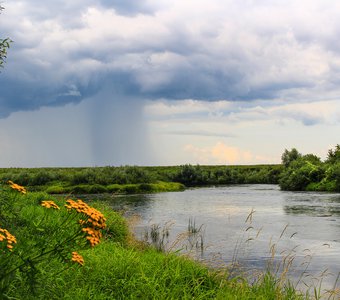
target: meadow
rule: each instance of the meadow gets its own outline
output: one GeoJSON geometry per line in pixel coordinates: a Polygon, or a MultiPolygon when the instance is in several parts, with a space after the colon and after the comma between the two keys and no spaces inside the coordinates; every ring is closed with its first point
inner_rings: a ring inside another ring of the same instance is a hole
{"type": "Polygon", "coordinates": [[[314,289],[306,293],[298,292],[285,277],[277,277],[268,271],[257,275],[251,282],[240,274],[232,275],[227,268],[221,269],[211,269],[188,258],[174,253],[167,253],[160,251],[145,243],[136,241],[129,231],[127,221],[118,213],[100,202],[86,203],[78,199],[65,199],[61,197],[54,197],[44,192],[30,192],[24,187],[11,181],[1,185],[0,196],[0,264],[1,268],[0,281],[0,291],[1,299],[274,299],[321,299],[321,296],[326,296],[330,299],[336,297],[336,291],[330,291],[326,294],[320,294],[320,290],[314,289]]]}

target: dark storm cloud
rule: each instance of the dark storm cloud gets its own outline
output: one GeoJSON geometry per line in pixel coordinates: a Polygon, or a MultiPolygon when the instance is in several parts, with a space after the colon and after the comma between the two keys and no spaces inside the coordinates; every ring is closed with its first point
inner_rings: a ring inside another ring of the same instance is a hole
{"type": "Polygon", "coordinates": [[[44,106],[53,106],[79,102],[109,88],[116,93],[125,95],[124,99],[163,99],[174,100],[191,99],[212,101],[224,99],[244,101],[286,99],[292,101],[309,101],[320,100],[320,96],[332,98],[340,96],[337,85],[329,85],[330,78],[340,78],[340,56],[335,45],[335,35],[339,21],[331,16],[340,9],[338,5],[328,8],[317,0],[301,3],[290,1],[283,5],[276,1],[247,2],[243,5],[236,1],[228,1],[223,4],[216,0],[208,4],[203,1],[126,1],[114,0],[54,1],[50,2],[38,0],[31,2],[15,0],[8,4],[5,12],[0,18],[4,30],[15,42],[10,52],[5,70],[1,75],[0,117],[5,117],[16,111],[37,109],[44,106]],[[317,13],[321,10],[332,18],[327,19],[317,13]],[[326,29],[320,29],[321,23],[327,20],[326,29]]]}

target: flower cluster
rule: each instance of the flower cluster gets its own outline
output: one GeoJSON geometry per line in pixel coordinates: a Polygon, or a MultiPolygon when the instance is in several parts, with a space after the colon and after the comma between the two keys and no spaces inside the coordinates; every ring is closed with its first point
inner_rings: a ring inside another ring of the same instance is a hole
{"type": "Polygon", "coordinates": [[[16,190],[22,193],[22,194],[26,194],[27,192],[25,188],[24,187],[17,184],[10,180],[9,179],[8,183],[12,189],[16,190]]]}
{"type": "Polygon", "coordinates": [[[41,202],[41,206],[48,208],[59,209],[61,208],[56,204],[55,203],[54,201],[50,200],[46,200],[41,202]]]}
{"type": "Polygon", "coordinates": [[[100,231],[90,227],[87,227],[82,229],[83,232],[87,233],[87,237],[86,238],[89,242],[92,247],[100,243],[100,239],[102,238],[102,233],[100,231]]]}
{"type": "Polygon", "coordinates": [[[12,251],[13,245],[11,244],[16,243],[17,243],[16,238],[5,229],[0,228],[0,242],[7,240],[7,248],[11,251],[12,251]]]}
{"type": "Polygon", "coordinates": [[[65,206],[69,210],[75,210],[79,213],[84,214],[87,218],[87,220],[79,220],[80,225],[85,227],[81,230],[87,234],[86,240],[87,239],[92,247],[99,243],[102,235],[100,230],[106,228],[106,219],[103,214],[94,208],[90,206],[81,200],[75,201],[70,198],[65,206]]]}
{"type": "Polygon", "coordinates": [[[82,256],[76,252],[72,252],[72,259],[71,259],[72,261],[77,263],[81,265],[84,265],[84,260],[82,256]]]}

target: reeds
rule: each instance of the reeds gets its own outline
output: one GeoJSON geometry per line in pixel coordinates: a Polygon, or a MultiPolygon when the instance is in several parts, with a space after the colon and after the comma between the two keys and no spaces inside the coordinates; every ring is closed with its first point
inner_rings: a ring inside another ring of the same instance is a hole
{"type": "MultiPolygon", "coordinates": [[[[314,254],[312,250],[306,249],[301,250],[298,244],[289,249],[284,246],[287,240],[294,239],[299,232],[290,230],[291,226],[286,224],[276,238],[274,237],[270,238],[268,246],[268,255],[263,268],[257,269],[250,269],[245,265],[240,262],[247,253],[251,253],[252,247],[264,230],[264,227],[257,228],[253,223],[256,211],[252,209],[245,219],[245,226],[236,242],[231,260],[228,264],[221,258],[214,257],[211,261],[204,260],[205,265],[214,267],[217,272],[228,281],[243,279],[252,284],[256,285],[264,281],[266,276],[271,276],[278,290],[295,291],[306,299],[312,298],[315,299],[340,299],[340,290],[337,286],[340,277],[340,273],[335,275],[324,269],[319,275],[312,274],[309,270],[314,254]],[[325,278],[337,275],[333,288],[329,289],[323,288],[323,282],[325,278]]],[[[168,232],[175,223],[172,222],[163,227],[159,224],[152,224],[144,237],[144,241],[148,241],[152,245],[159,251],[164,251],[168,253],[172,251],[198,259],[202,257],[206,247],[204,239],[205,231],[205,225],[201,224],[199,226],[194,218],[189,218],[186,232],[178,234],[176,238],[172,241],[169,240],[170,233],[168,232]],[[197,257],[197,249],[202,255],[197,257]]]]}
{"type": "Polygon", "coordinates": [[[159,251],[167,251],[166,246],[169,242],[170,228],[173,224],[174,223],[169,221],[164,224],[164,227],[159,224],[152,224],[149,228],[145,230],[144,235],[144,239],[143,241],[149,244],[159,251]]]}
{"type": "Polygon", "coordinates": [[[143,237],[143,242],[147,243],[159,251],[168,252],[172,251],[185,253],[187,255],[192,254],[193,251],[199,250],[202,257],[205,247],[204,238],[205,232],[203,223],[199,226],[196,225],[195,219],[189,218],[187,229],[188,230],[179,234],[172,240],[170,240],[170,234],[171,228],[175,223],[171,221],[164,223],[164,225],[158,224],[152,224],[145,229],[143,237]]]}

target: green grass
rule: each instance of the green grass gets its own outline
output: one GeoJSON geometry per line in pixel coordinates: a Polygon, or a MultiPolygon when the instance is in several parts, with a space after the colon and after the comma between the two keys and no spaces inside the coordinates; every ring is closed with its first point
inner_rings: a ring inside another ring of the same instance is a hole
{"type": "Polygon", "coordinates": [[[281,165],[228,166],[219,166],[184,165],[180,166],[141,167],[137,166],[72,168],[0,168],[0,181],[12,180],[17,183],[25,186],[31,191],[45,191],[51,194],[63,194],[72,193],[77,194],[86,193],[90,194],[103,193],[149,193],[169,191],[178,191],[182,190],[187,186],[203,186],[223,184],[264,183],[278,183],[278,179],[282,169],[281,165]]]}
{"type": "Polygon", "coordinates": [[[29,290],[25,289],[16,283],[16,287],[13,291],[13,296],[23,299],[274,299],[305,299],[298,295],[294,289],[279,287],[276,280],[268,274],[262,277],[253,285],[248,284],[244,279],[238,278],[227,280],[222,276],[188,259],[170,254],[165,254],[152,249],[140,250],[129,247],[125,247],[109,241],[105,241],[93,249],[81,252],[86,262],[83,267],[75,269],[71,268],[66,270],[57,277],[53,277],[47,272],[41,274],[43,283],[40,287],[37,294],[28,296],[29,290]]]}
{"type": "Polygon", "coordinates": [[[43,190],[50,194],[98,194],[105,193],[128,194],[153,193],[164,192],[179,191],[183,191],[185,188],[183,184],[174,182],[165,182],[157,181],[159,182],[151,183],[125,184],[111,184],[107,185],[93,184],[81,184],[72,186],[59,184],[55,184],[50,186],[46,186],[34,187],[35,190],[43,190]]]}
{"type": "Polygon", "coordinates": [[[54,198],[45,193],[30,192],[26,196],[3,186],[0,192],[0,228],[6,228],[18,239],[11,253],[4,246],[4,242],[0,242],[0,299],[150,299],[291,299],[306,299],[305,295],[301,295],[290,285],[285,283],[268,273],[262,274],[251,284],[243,277],[230,277],[228,271],[212,270],[188,258],[169,253],[163,253],[133,239],[129,233],[126,220],[119,214],[113,211],[103,203],[97,202],[90,205],[105,215],[107,227],[103,231],[102,243],[92,248],[87,246],[83,235],[77,235],[79,231],[79,218],[84,220],[84,216],[69,212],[63,206],[66,199],[54,198]],[[75,250],[83,256],[85,262],[83,266],[71,262],[68,255],[75,250]],[[40,202],[48,199],[54,200],[59,205],[60,210],[42,207],[40,202]],[[5,272],[15,266],[20,266],[7,277],[5,272]],[[73,240],[74,232],[78,238],[73,240]],[[45,255],[49,249],[54,250],[45,255]]]}

